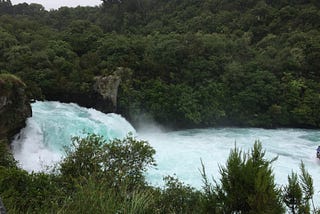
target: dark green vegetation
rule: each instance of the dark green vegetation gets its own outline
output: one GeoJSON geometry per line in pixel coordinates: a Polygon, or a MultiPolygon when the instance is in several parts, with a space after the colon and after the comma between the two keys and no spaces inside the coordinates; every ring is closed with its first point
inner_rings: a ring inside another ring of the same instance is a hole
{"type": "Polygon", "coordinates": [[[164,178],[165,186],[161,188],[149,186],[145,179],[145,171],[150,167],[156,166],[153,157],[155,150],[146,142],[137,140],[130,136],[123,140],[116,140],[106,143],[101,136],[89,135],[84,138],[74,138],[72,147],[67,150],[65,158],[58,164],[52,173],[29,173],[19,168],[3,142],[0,142],[0,194],[9,213],[126,213],[167,213],[253,213],[257,214],[264,213],[270,213],[274,214],[285,213],[285,204],[291,213],[308,213],[317,211],[314,206],[310,207],[310,201],[313,206],[313,181],[302,163],[300,176],[295,173],[288,177],[288,185],[284,187],[277,186],[274,181],[274,176],[271,165],[276,159],[270,161],[264,158],[265,153],[262,148],[260,142],[256,142],[250,152],[244,153],[236,148],[231,151],[226,165],[220,167],[221,178],[217,181],[210,182],[204,168],[202,169],[203,185],[202,190],[197,190],[181,182],[177,179],[169,176],[164,178]]]}
{"type": "Polygon", "coordinates": [[[9,1],[0,1],[0,71],[16,74],[27,84],[31,98],[78,102],[83,105],[91,105],[87,101],[91,94],[94,76],[112,73],[118,66],[131,69],[123,76],[118,99],[118,112],[133,120],[142,115],[150,117],[163,124],[175,127],[230,126],[245,126],[276,127],[280,126],[320,128],[320,2],[315,0],[233,0],[183,0],[129,0],[117,1],[107,0],[99,7],[62,8],[48,12],[40,4],[20,4],[13,7],[9,1]]]}
{"type": "Polygon", "coordinates": [[[10,139],[16,134],[25,126],[25,119],[31,116],[31,108],[29,100],[26,96],[26,86],[20,79],[15,76],[11,74],[4,73],[0,73],[0,140],[5,139],[10,139]]]}

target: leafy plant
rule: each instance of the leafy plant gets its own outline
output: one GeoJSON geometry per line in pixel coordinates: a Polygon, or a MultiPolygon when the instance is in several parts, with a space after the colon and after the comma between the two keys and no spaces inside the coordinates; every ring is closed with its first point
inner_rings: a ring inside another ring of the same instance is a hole
{"type": "Polygon", "coordinates": [[[299,180],[297,174],[293,172],[292,173],[288,178],[288,185],[286,185],[283,189],[283,194],[282,192],[284,202],[289,209],[291,213],[295,214],[296,213],[309,213],[311,212],[310,205],[310,200],[312,203],[313,213],[316,213],[316,209],[314,205],[313,198],[314,192],[313,181],[310,175],[305,168],[305,166],[303,162],[301,162],[300,167],[301,173],[299,176],[299,180]]]}
{"type": "Polygon", "coordinates": [[[116,187],[125,184],[131,189],[133,189],[140,185],[145,184],[145,180],[144,173],[148,168],[156,165],[153,156],[155,154],[155,150],[145,141],[140,141],[130,136],[122,140],[116,139],[109,142],[105,141],[102,136],[91,134],[84,138],[76,137],[73,138],[73,146],[67,150],[67,156],[60,164],[60,170],[62,178],[66,180],[73,180],[75,181],[88,178],[93,177],[100,181],[105,181],[112,187],[116,187]]]}
{"type": "Polygon", "coordinates": [[[9,147],[6,140],[0,140],[0,167],[11,168],[16,168],[17,166],[17,162],[14,158],[11,152],[10,152],[8,147],[9,147]]]}
{"type": "Polygon", "coordinates": [[[282,205],[280,191],[276,186],[273,173],[271,167],[271,163],[277,159],[275,158],[270,161],[264,158],[265,153],[262,149],[262,144],[258,141],[256,141],[250,153],[243,153],[237,148],[233,149],[230,154],[225,167],[220,167],[220,172],[221,176],[220,183],[216,187],[216,191],[219,208],[224,212],[230,213],[234,212],[257,213],[263,213],[267,211],[271,213],[281,213],[285,210],[282,205]]]}

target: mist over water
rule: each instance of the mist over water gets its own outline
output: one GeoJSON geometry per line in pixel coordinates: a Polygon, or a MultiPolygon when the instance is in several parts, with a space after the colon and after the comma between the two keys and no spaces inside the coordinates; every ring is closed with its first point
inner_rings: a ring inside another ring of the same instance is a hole
{"type": "Polygon", "coordinates": [[[150,169],[147,173],[147,177],[150,183],[156,186],[163,186],[163,176],[175,174],[182,182],[201,189],[202,181],[200,171],[202,159],[208,176],[219,180],[219,164],[224,166],[231,150],[236,146],[246,152],[250,149],[256,140],[260,140],[266,152],[266,158],[270,160],[277,156],[277,160],[272,164],[274,171],[276,183],[280,185],[286,184],[288,175],[293,171],[300,173],[299,166],[301,161],[305,162],[306,168],[313,178],[315,189],[314,199],[319,207],[320,203],[320,184],[318,176],[320,175],[320,162],[315,156],[317,147],[320,143],[320,130],[288,129],[276,129],[271,130],[252,128],[243,128],[197,129],[169,132],[163,132],[155,126],[144,128],[135,132],[134,128],[123,118],[119,115],[113,114],[104,114],[95,110],[80,107],[74,104],[65,104],[57,102],[37,102],[32,104],[33,112],[33,117],[28,119],[26,128],[22,130],[13,143],[14,156],[20,163],[22,167],[29,171],[39,171],[44,170],[44,166],[52,164],[60,160],[63,154],[63,146],[69,145],[71,136],[82,136],[84,131],[103,135],[108,139],[125,137],[128,132],[132,132],[139,139],[147,140],[156,151],[155,159],[158,165],[155,169],[150,169]]]}

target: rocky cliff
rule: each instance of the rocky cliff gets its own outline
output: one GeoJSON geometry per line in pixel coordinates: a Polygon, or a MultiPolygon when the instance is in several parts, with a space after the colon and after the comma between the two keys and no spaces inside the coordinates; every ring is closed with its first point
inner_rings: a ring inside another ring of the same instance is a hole
{"type": "Polygon", "coordinates": [[[118,90],[121,80],[121,76],[123,68],[118,68],[114,73],[109,75],[103,76],[99,76],[95,77],[94,90],[98,95],[100,98],[100,102],[96,104],[96,108],[102,111],[109,109],[113,111],[111,112],[115,112],[117,108],[117,100],[118,90]]]}
{"type": "Polygon", "coordinates": [[[26,86],[20,79],[13,75],[9,74],[0,74],[0,139],[10,139],[16,134],[20,131],[20,129],[24,127],[26,119],[32,115],[31,105],[27,97],[25,92],[26,86]]]}
{"type": "Polygon", "coordinates": [[[86,92],[77,91],[69,92],[65,92],[50,94],[46,94],[45,96],[47,100],[64,102],[69,103],[69,102],[76,103],[81,106],[92,108],[107,113],[117,112],[117,107],[118,89],[122,79],[125,74],[128,73],[128,69],[120,67],[112,72],[108,73],[104,75],[94,77],[94,78],[90,86],[90,89],[86,92]]]}

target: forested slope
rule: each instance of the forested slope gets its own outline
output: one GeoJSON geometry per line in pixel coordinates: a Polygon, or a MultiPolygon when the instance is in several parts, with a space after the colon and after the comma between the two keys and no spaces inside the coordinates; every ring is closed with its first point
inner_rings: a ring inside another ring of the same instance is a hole
{"type": "Polygon", "coordinates": [[[129,68],[123,76],[118,99],[118,111],[133,121],[142,116],[150,117],[163,124],[175,127],[229,126],[290,127],[320,127],[320,2],[315,0],[202,0],[129,0],[117,1],[107,0],[99,7],[60,8],[59,10],[47,11],[39,4],[21,4],[12,6],[10,1],[0,1],[0,69],[2,73],[9,72],[18,76],[29,86],[29,94],[31,98],[67,101],[90,97],[94,76],[113,73],[117,67],[129,68]]]}

